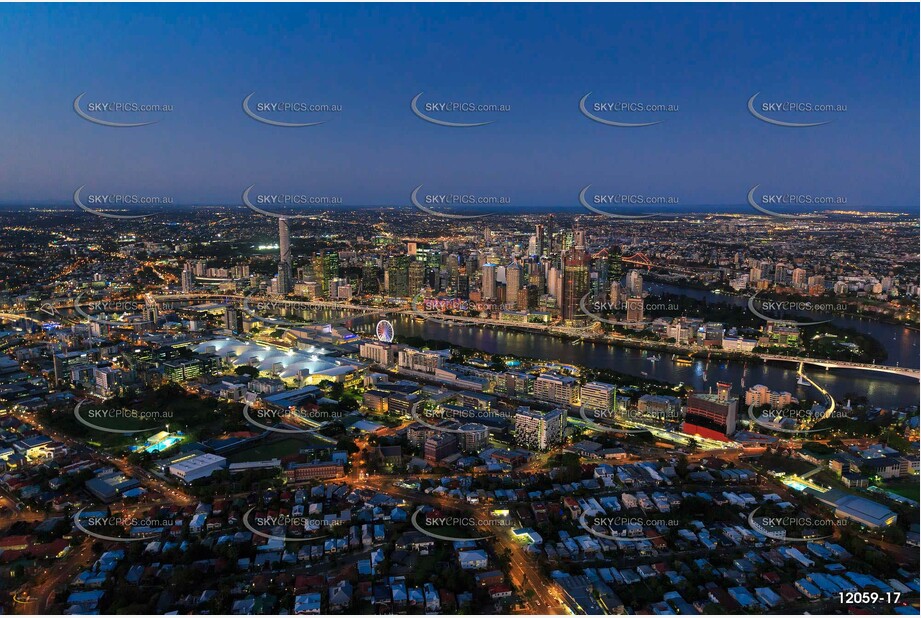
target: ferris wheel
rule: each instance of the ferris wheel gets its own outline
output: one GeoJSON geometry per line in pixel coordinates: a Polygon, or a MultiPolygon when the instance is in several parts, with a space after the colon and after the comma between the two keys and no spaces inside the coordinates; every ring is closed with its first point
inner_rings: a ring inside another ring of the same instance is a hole
{"type": "Polygon", "coordinates": [[[380,320],[376,326],[376,335],[379,340],[386,343],[389,343],[393,341],[394,333],[394,328],[391,322],[387,320],[380,320]]]}

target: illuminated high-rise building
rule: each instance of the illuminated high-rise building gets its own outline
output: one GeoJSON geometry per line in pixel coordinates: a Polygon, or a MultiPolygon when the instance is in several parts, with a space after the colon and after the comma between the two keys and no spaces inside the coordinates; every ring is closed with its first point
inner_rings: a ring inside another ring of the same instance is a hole
{"type": "Polygon", "coordinates": [[[187,293],[191,292],[193,285],[193,272],[191,268],[189,263],[187,261],[181,274],[181,287],[183,293],[187,293]]]}
{"type": "Polygon", "coordinates": [[[289,275],[292,271],[292,256],[290,246],[290,232],[289,219],[286,217],[279,217],[279,240],[280,262],[288,265],[289,275]]]}
{"type": "Polygon", "coordinates": [[[408,268],[408,279],[409,291],[411,295],[418,294],[425,282],[425,262],[417,259],[410,262],[408,268]]]}
{"type": "Polygon", "coordinates": [[[545,234],[545,226],[542,224],[536,224],[535,229],[535,250],[534,254],[538,256],[545,255],[547,250],[545,234]]]}
{"type": "Polygon", "coordinates": [[[634,269],[629,272],[627,276],[627,290],[631,296],[642,296],[643,290],[643,279],[641,273],[637,270],[634,269]]]}
{"type": "Polygon", "coordinates": [[[496,264],[487,263],[483,265],[482,274],[482,283],[481,287],[482,293],[483,300],[495,300],[497,297],[497,293],[496,264]]]}
{"type": "Polygon", "coordinates": [[[515,261],[506,266],[506,295],[507,303],[521,309],[518,302],[518,293],[521,288],[521,277],[522,273],[521,268],[515,261]]]}
{"type": "Polygon", "coordinates": [[[581,320],[580,300],[590,291],[590,277],[588,264],[589,260],[584,244],[584,232],[577,230],[573,235],[573,240],[577,240],[582,244],[577,244],[565,253],[564,257],[562,298],[561,309],[564,322],[571,323],[581,320]]]}
{"type": "MultiPolygon", "coordinates": [[[[397,255],[390,258],[387,265],[386,276],[387,291],[390,296],[397,297],[406,297],[410,296],[409,280],[409,257],[405,255],[397,255]]],[[[417,289],[414,293],[418,293],[417,289]]]]}

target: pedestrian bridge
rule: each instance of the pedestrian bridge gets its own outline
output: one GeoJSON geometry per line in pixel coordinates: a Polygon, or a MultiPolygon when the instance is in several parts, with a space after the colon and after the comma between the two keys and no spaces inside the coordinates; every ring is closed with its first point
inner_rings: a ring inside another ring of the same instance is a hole
{"type": "Polygon", "coordinates": [[[905,376],[917,379],[921,379],[921,371],[917,369],[866,363],[861,363],[820,359],[772,355],[760,355],[763,360],[768,361],[775,361],[809,365],[822,367],[826,369],[833,369],[838,368],[849,369],[853,369],[886,373],[905,376]]]}

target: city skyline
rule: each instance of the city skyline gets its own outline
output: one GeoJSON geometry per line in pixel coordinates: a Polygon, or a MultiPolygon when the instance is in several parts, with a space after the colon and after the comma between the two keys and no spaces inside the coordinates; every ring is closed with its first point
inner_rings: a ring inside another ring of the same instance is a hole
{"type": "Polygon", "coordinates": [[[0,609],[3,615],[766,615],[917,614],[921,605],[921,261],[919,257],[919,6],[904,4],[37,4],[0,4],[0,77],[7,82],[0,149],[0,609]]]}

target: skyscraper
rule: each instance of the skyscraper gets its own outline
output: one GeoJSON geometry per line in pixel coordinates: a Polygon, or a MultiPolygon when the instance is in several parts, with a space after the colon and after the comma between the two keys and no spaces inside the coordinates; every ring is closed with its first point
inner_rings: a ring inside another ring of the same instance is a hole
{"type": "Polygon", "coordinates": [[[627,276],[627,289],[630,295],[635,296],[642,296],[643,288],[643,279],[641,273],[635,269],[629,272],[627,276]]]}
{"type": "Polygon", "coordinates": [[[409,281],[409,257],[405,255],[397,255],[390,258],[388,262],[386,274],[387,292],[394,297],[406,297],[410,296],[409,281]]]}
{"type": "Polygon", "coordinates": [[[620,249],[617,245],[609,249],[608,256],[608,280],[612,282],[616,281],[619,283],[623,276],[623,269],[622,254],[620,249]]]}
{"type": "Polygon", "coordinates": [[[375,294],[379,292],[378,268],[373,261],[369,260],[365,262],[362,268],[361,289],[362,293],[367,294],[375,294]]]}
{"type": "Polygon", "coordinates": [[[293,282],[290,273],[290,266],[283,261],[278,264],[277,287],[277,293],[281,295],[285,295],[289,293],[293,290],[293,282]]]}
{"type": "Polygon", "coordinates": [[[409,263],[408,272],[408,279],[409,291],[411,295],[418,294],[424,284],[425,276],[425,262],[416,259],[409,263]]]}
{"type": "Polygon", "coordinates": [[[482,296],[484,300],[495,300],[497,297],[497,293],[496,264],[488,263],[483,265],[482,272],[482,296]]]}
{"type": "Polygon", "coordinates": [[[181,285],[183,293],[187,293],[191,292],[193,285],[193,273],[191,269],[190,265],[187,261],[181,274],[181,285]]]}
{"type": "Polygon", "coordinates": [[[580,303],[582,297],[590,291],[590,281],[588,263],[588,256],[584,244],[584,232],[578,230],[573,233],[573,239],[580,242],[566,252],[564,258],[562,304],[562,317],[565,323],[572,323],[578,321],[581,314],[580,303]]]}
{"type": "Polygon", "coordinates": [[[644,305],[642,297],[636,296],[631,296],[626,301],[626,308],[627,314],[626,321],[632,323],[638,323],[644,321],[644,305]]]}
{"type": "Polygon", "coordinates": [[[290,232],[289,221],[287,217],[279,217],[279,240],[280,262],[288,265],[289,275],[292,271],[292,257],[290,247],[290,232]]]}
{"type": "Polygon", "coordinates": [[[518,304],[518,293],[521,288],[521,267],[515,262],[511,262],[506,268],[506,293],[507,303],[514,306],[519,309],[523,309],[518,304]]]}

